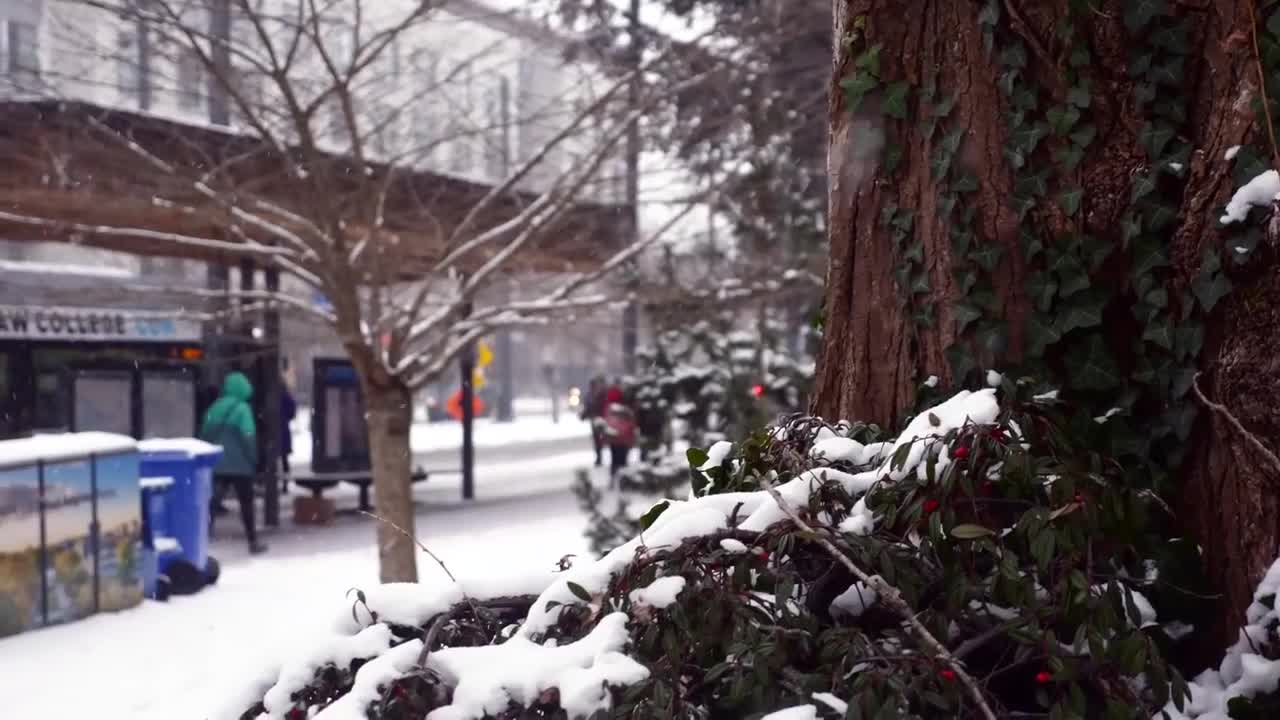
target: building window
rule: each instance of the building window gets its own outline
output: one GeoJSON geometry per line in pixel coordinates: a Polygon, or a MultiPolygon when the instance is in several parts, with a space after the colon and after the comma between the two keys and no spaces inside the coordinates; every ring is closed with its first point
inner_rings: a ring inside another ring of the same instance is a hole
{"type": "Polygon", "coordinates": [[[179,55],[177,62],[178,102],[182,109],[195,111],[200,110],[205,97],[204,86],[204,69],[201,58],[192,51],[184,49],[179,55]]]}
{"type": "Polygon", "coordinates": [[[142,93],[142,79],[140,51],[136,31],[132,29],[119,31],[117,38],[117,80],[118,90],[121,96],[136,102],[140,101],[142,93]]]}
{"type": "Polygon", "coordinates": [[[9,73],[20,86],[32,86],[38,78],[40,72],[39,53],[37,38],[37,28],[31,24],[12,20],[7,23],[7,63],[9,73]]]}
{"type": "Polygon", "coordinates": [[[501,179],[508,173],[508,129],[508,120],[505,106],[508,101],[508,86],[506,77],[499,76],[487,95],[485,121],[487,125],[485,136],[485,169],[489,179],[501,179]]]}

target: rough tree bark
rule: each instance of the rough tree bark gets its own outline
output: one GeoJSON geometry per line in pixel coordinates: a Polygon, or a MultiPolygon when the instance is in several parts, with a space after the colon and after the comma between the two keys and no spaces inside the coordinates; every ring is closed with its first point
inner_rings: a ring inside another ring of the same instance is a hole
{"type": "MultiPolygon", "coordinates": [[[[816,385],[814,410],[825,417],[873,420],[892,427],[909,406],[920,381],[929,374],[951,380],[942,350],[954,339],[951,307],[960,293],[951,275],[952,257],[946,229],[934,214],[937,189],[929,169],[930,143],[912,119],[891,122],[904,151],[899,169],[891,181],[878,169],[879,148],[868,148],[868,129],[883,121],[871,98],[852,114],[837,83],[850,73],[859,49],[846,40],[858,33],[866,44],[882,43],[883,77],[919,84],[931,68],[939,73],[939,87],[956,92],[953,120],[967,128],[958,159],[978,177],[979,189],[965,200],[978,206],[974,222],[979,242],[998,243],[1006,249],[994,279],[1011,335],[1007,357],[979,358],[980,368],[1017,360],[1028,303],[1023,290],[1027,274],[1009,199],[1014,181],[1002,153],[1006,124],[995,59],[984,48],[978,17],[984,3],[966,0],[833,0],[834,46],[829,115],[829,265],[824,346],[816,385]],[[914,239],[922,241],[937,320],[930,328],[914,327],[899,308],[894,245],[878,220],[891,190],[900,205],[916,208],[914,239]]],[[[1182,205],[1167,247],[1177,285],[1195,276],[1204,248],[1223,243],[1215,223],[1233,188],[1226,149],[1260,138],[1252,102],[1260,92],[1252,43],[1251,0],[1204,0],[1172,4],[1178,13],[1195,16],[1186,71],[1192,153],[1182,205]]],[[[1203,544],[1205,564],[1222,595],[1223,638],[1240,622],[1250,592],[1280,546],[1280,474],[1226,422],[1201,411],[1178,499],[1182,523],[1203,544]]],[[[1280,263],[1273,247],[1242,277],[1232,276],[1236,289],[1213,310],[1200,362],[1205,390],[1274,451],[1280,451],[1280,263]]],[[[1126,74],[1128,48],[1122,21],[1125,0],[1094,3],[1082,31],[1092,51],[1093,103],[1089,110],[1099,134],[1078,169],[1084,194],[1079,216],[1084,233],[1117,239],[1132,174],[1147,163],[1137,134],[1142,123],[1132,109],[1133,82],[1126,74]]],[[[1068,12],[1068,1],[1003,0],[1006,20],[1034,51],[1029,66],[1049,94],[1064,64],[1055,29],[1068,12]]],[[[1053,229],[1069,221],[1051,208],[1033,218],[1053,229]]]]}

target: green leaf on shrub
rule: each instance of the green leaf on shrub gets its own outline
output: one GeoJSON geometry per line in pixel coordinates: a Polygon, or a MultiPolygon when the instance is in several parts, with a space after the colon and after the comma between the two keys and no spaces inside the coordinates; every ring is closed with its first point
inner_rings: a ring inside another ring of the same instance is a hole
{"type": "Polygon", "coordinates": [[[652,507],[640,517],[639,521],[642,529],[648,529],[664,511],[668,509],[670,505],[670,501],[664,500],[652,506],[652,507]]]}
{"type": "Polygon", "coordinates": [[[844,78],[840,83],[840,87],[844,90],[847,104],[850,112],[857,112],[865,95],[878,86],[879,82],[870,72],[858,72],[852,76],[844,78]]]}
{"type": "Polygon", "coordinates": [[[976,524],[961,524],[952,528],[951,533],[952,537],[962,540],[973,540],[978,538],[997,535],[994,531],[976,524]]]}
{"type": "Polygon", "coordinates": [[[880,77],[880,55],[882,48],[882,44],[877,43],[866,50],[855,60],[855,67],[865,70],[871,75],[875,77],[880,77]]]}
{"type": "Polygon", "coordinates": [[[567,583],[567,587],[574,596],[585,602],[589,603],[593,600],[591,594],[583,587],[575,582],[569,581],[567,583]]]}

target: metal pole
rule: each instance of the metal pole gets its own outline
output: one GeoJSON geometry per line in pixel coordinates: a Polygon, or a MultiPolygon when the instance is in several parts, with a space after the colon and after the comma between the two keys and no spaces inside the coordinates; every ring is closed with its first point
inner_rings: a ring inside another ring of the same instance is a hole
{"type": "MultiPolygon", "coordinates": [[[[639,238],[638,184],[640,145],[638,118],[632,122],[628,129],[626,144],[626,200],[631,212],[631,226],[628,230],[630,242],[636,242],[639,238]]],[[[628,303],[624,309],[622,321],[622,346],[624,366],[629,374],[637,372],[636,355],[639,331],[639,308],[634,301],[628,303]]],[[[638,70],[642,60],[640,45],[640,0],[630,0],[630,34],[632,61],[634,68],[638,70]]],[[[640,90],[638,72],[628,86],[629,108],[638,107],[640,90]]]]}
{"type": "MultiPolygon", "coordinates": [[[[509,422],[514,419],[513,400],[514,395],[512,345],[511,329],[503,328],[498,331],[497,342],[497,376],[499,393],[496,419],[501,422],[509,422]]],[[[509,112],[509,86],[506,77],[502,77],[499,84],[500,140],[501,175],[504,180],[510,171],[509,112]]],[[[511,289],[510,282],[503,282],[503,295],[510,301],[511,289]]]]}
{"type": "MultiPolygon", "coordinates": [[[[263,396],[265,405],[263,415],[266,432],[264,447],[266,466],[264,509],[264,525],[271,527],[278,527],[280,514],[280,483],[279,466],[283,432],[281,412],[282,398],[280,351],[281,330],[279,308],[269,304],[263,315],[263,366],[265,370],[263,396]]],[[[272,296],[280,291],[279,271],[269,267],[264,273],[264,289],[272,296]]]]}
{"type": "MultiPolygon", "coordinates": [[[[474,490],[473,401],[474,395],[472,381],[475,365],[475,346],[472,342],[463,351],[459,357],[461,376],[462,443],[461,449],[462,477],[462,500],[474,500],[474,490]]],[[[465,313],[469,316],[469,307],[465,313]]]]}

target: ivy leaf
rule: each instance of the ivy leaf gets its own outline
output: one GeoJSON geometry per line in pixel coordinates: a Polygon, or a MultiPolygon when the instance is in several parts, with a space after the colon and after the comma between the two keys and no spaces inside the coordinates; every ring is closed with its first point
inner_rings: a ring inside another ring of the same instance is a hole
{"type": "Polygon", "coordinates": [[[972,354],[967,346],[958,342],[947,348],[944,352],[952,372],[952,377],[959,383],[963,383],[968,374],[976,367],[972,354]]]}
{"type": "Polygon", "coordinates": [[[961,540],[973,540],[984,537],[996,536],[995,532],[985,527],[974,524],[963,524],[953,527],[950,533],[952,537],[961,540]]]}
{"type": "Polygon", "coordinates": [[[1041,312],[1047,312],[1051,306],[1057,291],[1058,284],[1048,272],[1037,272],[1029,278],[1026,288],[1028,294],[1037,308],[1041,312]]]}
{"type": "Polygon", "coordinates": [[[1058,149],[1054,151],[1054,162],[1060,166],[1065,174],[1069,174],[1075,172],[1084,157],[1084,152],[1082,148],[1076,145],[1072,144],[1058,149]]]}
{"type": "Polygon", "coordinates": [[[1084,124],[1071,133],[1071,140],[1082,149],[1087,148],[1093,141],[1096,137],[1097,131],[1096,126],[1089,124],[1084,124]]]}
{"type": "Polygon", "coordinates": [[[1064,334],[1078,328],[1086,328],[1100,326],[1103,320],[1103,312],[1109,299],[1105,293],[1095,290],[1072,301],[1058,317],[1056,324],[1060,332],[1064,334]]]}
{"type": "Polygon", "coordinates": [[[1054,133],[1060,136],[1066,136],[1080,119],[1081,115],[1080,109],[1074,106],[1056,106],[1048,111],[1046,115],[1048,121],[1054,133]]]}
{"type": "Polygon", "coordinates": [[[957,179],[952,184],[951,189],[958,193],[968,193],[978,190],[978,182],[976,176],[966,171],[961,173],[957,179]]]}
{"type": "Polygon", "coordinates": [[[1225,274],[1219,272],[1211,275],[1200,275],[1193,283],[1193,291],[1206,313],[1211,312],[1221,299],[1231,291],[1232,284],[1225,274]]]}
{"type": "Polygon", "coordinates": [[[968,295],[978,281],[977,273],[969,269],[955,272],[955,278],[960,288],[962,295],[968,295]]]}
{"type": "Polygon", "coordinates": [[[868,72],[860,72],[841,80],[840,86],[844,91],[850,112],[856,112],[859,108],[862,101],[869,92],[878,86],[878,80],[868,72]]]}
{"type": "Polygon", "coordinates": [[[1089,274],[1084,267],[1072,257],[1070,264],[1062,264],[1057,272],[1059,283],[1058,295],[1062,298],[1067,298],[1090,287],[1089,274]]]}
{"type": "Polygon", "coordinates": [[[1141,234],[1141,219],[1130,210],[1121,220],[1122,238],[1125,249],[1127,249],[1130,242],[1141,234]]]}
{"type": "Polygon", "coordinates": [[[956,103],[957,98],[955,94],[950,94],[933,107],[932,116],[939,118],[945,118],[950,114],[956,103]]]}
{"type": "Polygon", "coordinates": [[[1083,196],[1083,189],[1078,187],[1066,190],[1059,194],[1058,201],[1059,205],[1068,216],[1074,216],[1079,211],[1083,196]]]}
{"type": "Polygon", "coordinates": [[[974,334],[974,339],[978,346],[990,354],[996,356],[1002,355],[1008,343],[1003,325],[998,323],[994,323],[980,329],[974,334]]]}
{"type": "Polygon", "coordinates": [[[1175,55],[1185,55],[1189,50],[1185,25],[1180,23],[1163,26],[1148,35],[1148,41],[1156,47],[1166,50],[1175,55]]]}
{"type": "Polygon", "coordinates": [[[1015,195],[1040,197],[1046,194],[1048,190],[1048,170],[1044,170],[1034,174],[1022,174],[1015,180],[1014,191],[1015,195]]]}
{"type": "Polygon", "coordinates": [[[894,217],[891,223],[892,226],[905,232],[911,232],[914,223],[915,209],[911,208],[901,209],[895,213],[894,217]]]}
{"type": "Polygon", "coordinates": [[[1131,190],[1131,202],[1135,203],[1153,192],[1156,186],[1156,180],[1152,174],[1145,172],[1135,174],[1131,190]]]}
{"type": "Polygon", "coordinates": [[[1015,41],[999,53],[999,61],[1004,67],[1020,69],[1026,67],[1028,58],[1024,45],[1020,41],[1015,41]]]}
{"type": "Polygon", "coordinates": [[[1174,332],[1172,320],[1167,317],[1160,321],[1153,322],[1148,324],[1142,338],[1144,341],[1151,342],[1167,350],[1172,351],[1174,344],[1174,332]]]}
{"type": "Polygon", "coordinates": [[[647,530],[653,523],[670,505],[670,501],[664,500],[653,506],[639,518],[641,528],[647,530]]]}
{"type": "Polygon", "coordinates": [[[964,130],[961,128],[957,128],[949,132],[943,138],[941,142],[941,147],[948,151],[948,153],[953,154],[958,150],[964,135],[964,130]]]}
{"type": "Polygon", "coordinates": [[[1132,34],[1144,28],[1158,15],[1168,14],[1168,7],[1165,0],[1130,0],[1126,3],[1123,17],[1125,26],[1132,34]]]}
{"type": "Polygon", "coordinates": [[[1151,203],[1145,207],[1145,225],[1148,230],[1152,232],[1158,232],[1166,228],[1175,222],[1177,218],[1177,212],[1175,208],[1167,204],[1159,203],[1151,203]]]}
{"type": "Polygon", "coordinates": [[[1010,140],[1013,147],[1024,153],[1031,153],[1043,138],[1049,134],[1049,128],[1045,123],[1037,122],[1027,125],[1023,125],[1010,134],[1010,140]]]}
{"type": "Polygon", "coordinates": [[[1043,355],[1047,346],[1056,343],[1062,339],[1061,333],[1050,323],[1045,323],[1045,316],[1040,313],[1033,313],[1028,317],[1026,327],[1027,344],[1029,354],[1034,357],[1039,357],[1043,355]]]}
{"type": "Polygon", "coordinates": [[[855,67],[866,71],[871,75],[877,78],[880,77],[880,60],[882,44],[875,44],[862,53],[855,61],[855,67]]]}
{"type": "Polygon", "coordinates": [[[968,325],[981,318],[983,314],[981,310],[975,306],[967,303],[962,302],[956,304],[953,308],[953,314],[955,318],[957,334],[963,334],[968,325]]]}
{"type": "Polygon", "coordinates": [[[1081,80],[1081,83],[1073,87],[1068,91],[1067,98],[1068,103],[1079,108],[1088,108],[1091,102],[1090,89],[1088,80],[1081,80]]]}
{"type": "Polygon", "coordinates": [[[1095,333],[1089,339],[1083,349],[1078,348],[1067,356],[1067,364],[1070,371],[1069,381],[1075,389],[1105,391],[1119,386],[1121,382],[1119,371],[1102,338],[1095,333]]]}
{"type": "Polygon", "coordinates": [[[977,18],[978,24],[988,26],[995,26],[999,21],[1001,11],[998,0],[991,0],[984,5],[977,18]]]}
{"type": "Polygon", "coordinates": [[[1136,104],[1140,107],[1144,107],[1155,99],[1156,95],[1156,88],[1154,84],[1150,83],[1137,83],[1134,88],[1134,97],[1136,104]]]}
{"type": "Polygon", "coordinates": [[[913,294],[927,294],[930,290],[930,286],[927,272],[922,272],[913,277],[909,290],[913,294]]]}
{"type": "Polygon", "coordinates": [[[988,243],[975,248],[968,257],[989,273],[994,272],[999,263],[1003,250],[1001,246],[995,244],[988,243]]]}
{"type": "Polygon", "coordinates": [[[1153,66],[1148,76],[1154,83],[1174,87],[1180,86],[1184,75],[1184,62],[1182,57],[1174,57],[1166,62],[1153,66]]]}
{"type": "Polygon", "coordinates": [[[1207,248],[1202,257],[1202,263],[1199,272],[1202,275],[1211,274],[1220,270],[1222,266],[1220,257],[1216,251],[1212,248],[1207,248]]]}
{"type": "Polygon", "coordinates": [[[904,80],[889,84],[883,97],[881,109],[884,114],[896,119],[905,119],[908,113],[907,104],[907,97],[910,86],[904,80]]]}
{"type": "Polygon", "coordinates": [[[892,175],[896,170],[900,164],[903,154],[903,150],[902,146],[895,143],[888,143],[885,148],[884,167],[885,174],[892,175]]]}
{"type": "Polygon", "coordinates": [[[920,264],[923,260],[923,239],[917,241],[904,250],[903,254],[903,258],[920,264]]]}
{"type": "Polygon", "coordinates": [[[1139,77],[1147,73],[1151,66],[1153,55],[1149,52],[1135,51],[1130,54],[1129,61],[1127,65],[1127,70],[1130,77],[1135,78],[1139,77]]]}
{"type": "Polygon", "coordinates": [[[570,581],[567,583],[567,587],[574,596],[583,601],[588,603],[592,603],[592,596],[584,587],[577,583],[570,581]]]}
{"type": "Polygon", "coordinates": [[[1173,139],[1175,133],[1172,127],[1162,124],[1146,123],[1138,135],[1140,143],[1147,153],[1149,158],[1154,161],[1162,155],[1169,141],[1173,139]]]}
{"type": "Polygon", "coordinates": [[[1202,325],[1191,323],[1179,325],[1175,332],[1175,354],[1180,358],[1194,358],[1199,355],[1203,345],[1204,329],[1202,325]]]}

